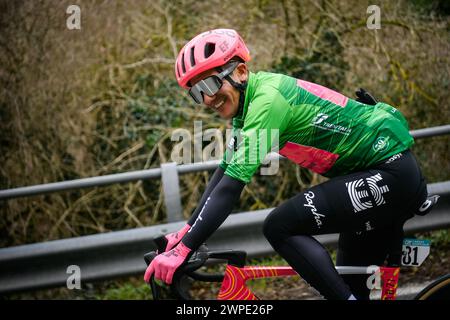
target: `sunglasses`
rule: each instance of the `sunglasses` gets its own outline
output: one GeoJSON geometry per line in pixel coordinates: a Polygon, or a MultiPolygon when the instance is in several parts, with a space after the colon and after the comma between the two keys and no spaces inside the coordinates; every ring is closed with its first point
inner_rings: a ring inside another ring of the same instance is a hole
{"type": "Polygon", "coordinates": [[[231,65],[228,67],[219,74],[210,76],[198,82],[189,89],[189,93],[196,103],[199,104],[203,103],[203,93],[211,97],[217,93],[221,88],[223,84],[223,79],[227,76],[232,73],[239,63],[240,62],[234,62],[229,64],[231,65]]]}

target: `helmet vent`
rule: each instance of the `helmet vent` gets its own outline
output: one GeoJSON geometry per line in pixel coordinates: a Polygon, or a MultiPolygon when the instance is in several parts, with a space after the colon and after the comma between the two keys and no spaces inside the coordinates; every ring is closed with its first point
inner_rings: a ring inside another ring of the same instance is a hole
{"type": "Polygon", "coordinates": [[[181,64],[183,73],[186,73],[185,63],[184,61],[185,57],[184,53],[183,53],[181,61],[181,64]]]}
{"type": "Polygon", "coordinates": [[[215,51],[215,43],[208,43],[205,45],[205,49],[204,53],[206,59],[207,58],[212,55],[215,51]]]}
{"type": "Polygon", "coordinates": [[[195,59],[194,52],[195,46],[193,46],[192,48],[191,46],[190,54],[190,58],[191,66],[194,67],[195,65],[195,59]]]}

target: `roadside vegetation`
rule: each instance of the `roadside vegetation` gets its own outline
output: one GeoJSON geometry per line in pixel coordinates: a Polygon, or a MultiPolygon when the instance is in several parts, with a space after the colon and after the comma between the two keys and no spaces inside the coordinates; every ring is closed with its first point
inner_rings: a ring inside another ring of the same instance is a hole
{"type": "MultiPolygon", "coordinates": [[[[0,1],[0,189],[5,189],[159,167],[161,163],[169,162],[175,143],[170,139],[175,129],[185,128],[193,132],[194,121],[203,121],[203,129],[218,128],[224,132],[229,124],[191,101],[177,85],[173,72],[173,63],[179,49],[191,38],[202,31],[220,27],[236,28],[249,45],[252,55],[249,69],[281,72],[325,85],[352,97],[356,88],[363,87],[380,100],[394,105],[404,113],[412,129],[448,124],[450,119],[450,41],[450,10],[447,1],[381,1],[381,30],[369,30],[366,26],[370,1],[230,0],[195,1],[191,0],[75,1],[81,8],[81,30],[67,30],[66,25],[66,9],[74,1],[0,1]]],[[[4,247],[127,229],[165,223],[167,219],[159,179],[0,201],[0,247],[4,247]]],[[[277,176],[256,176],[245,188],[236,212],[274,207],[298,192],[326,179],[283,161],[277,176]]],[[[414,149],[429,183],[450,180],[450,135],[417,140],[414,149]]],[[[186,219],[191,215],[211,174],[205,172],[181,176],[183,214],[186,219]]],[[[120,286],[101,297],[108,298],[119,297],[133,287],[120,286]]],[[[448,247],[449,231],[443,231],[441,235],[448,247]]]]}

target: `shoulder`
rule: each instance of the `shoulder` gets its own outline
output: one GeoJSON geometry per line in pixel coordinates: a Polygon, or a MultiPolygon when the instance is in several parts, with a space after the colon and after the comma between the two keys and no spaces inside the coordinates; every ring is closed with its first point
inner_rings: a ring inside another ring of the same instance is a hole
{"type": "Polygon", "coordinates": [[[246,127],[283,127],[282,122],[283,122],[290,118],[291,111],[291,107],[289,103],[282,94],[277,84],[277,79],[272,78],[272,76],[277,74],[269,74],[267,73],[263,75],[265,81],[260,81],[257,86],[255,86],[253,94],[250,100],[249,99],[248,110],[244,122],[246,127]]]}
{"type": "Polygon", "coordinates": [[[296,84],[296,79],[289,76],[283,74],[261,71],[255,74],[254,73],[255,82],[254,80],[255,89],[262,88],[271,88],[275,89],[279,91],[287,84],[291,83],[296,84]]]}
{"type": "Polygon", "coordinates": [[[262,71],[255,74],[251,82],[252,89],[251,92],[251,100],[256,100],[267,103],[275,102],[289,101],[298,94],[297,80],[294,78],[286,75],[262,71]]]}
{"type": "Polygon", "coordinates": [[[269,76],[264,78],[260,79],[259,83],[255,86],[253,94],[249,102],[248,112],[251,114],[262,112],[278,112],[285,111],[285,109],[290,107],[288,102],[282,92],[279,84],[280,82],[280,77],[271,77],[272,75],[279,76],[275,74],[269,74],[269,76]]]}

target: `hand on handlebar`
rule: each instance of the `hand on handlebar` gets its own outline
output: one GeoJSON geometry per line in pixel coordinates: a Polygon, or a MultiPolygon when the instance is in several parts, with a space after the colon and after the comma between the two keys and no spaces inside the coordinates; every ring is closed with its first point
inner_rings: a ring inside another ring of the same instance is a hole
{"type": "Polygon", "coordinates": [[[181,241],[176,247],[169,251],[161,254],[155,257],[147,268],[144,277],[144,281],[149,282],[152,275],[154,272],[155,278],[163,281],[168,284],[172,284],[172,279],[175,272],[184,262],[187,258],[192,249],[186,247],[181,241]]]}
{"type": "Polygon", "coordinates": [[[363,88],[359,88],[355,93],[357,97],[356,101],[369,105],[376,105],[378,102],[371,94],[364,89],[363,88]]]}
{"type": "Polygon", "coordinates": [[[155,240],[158,246],[159,247],[163,247],[165,248],[163,252],[166,252],[170,250],[176,246],[181,240],[186,233],[187,233],[191,226],[187,223],[183,228],[176,232],[171,233],[156,239],[155,240]]]}

